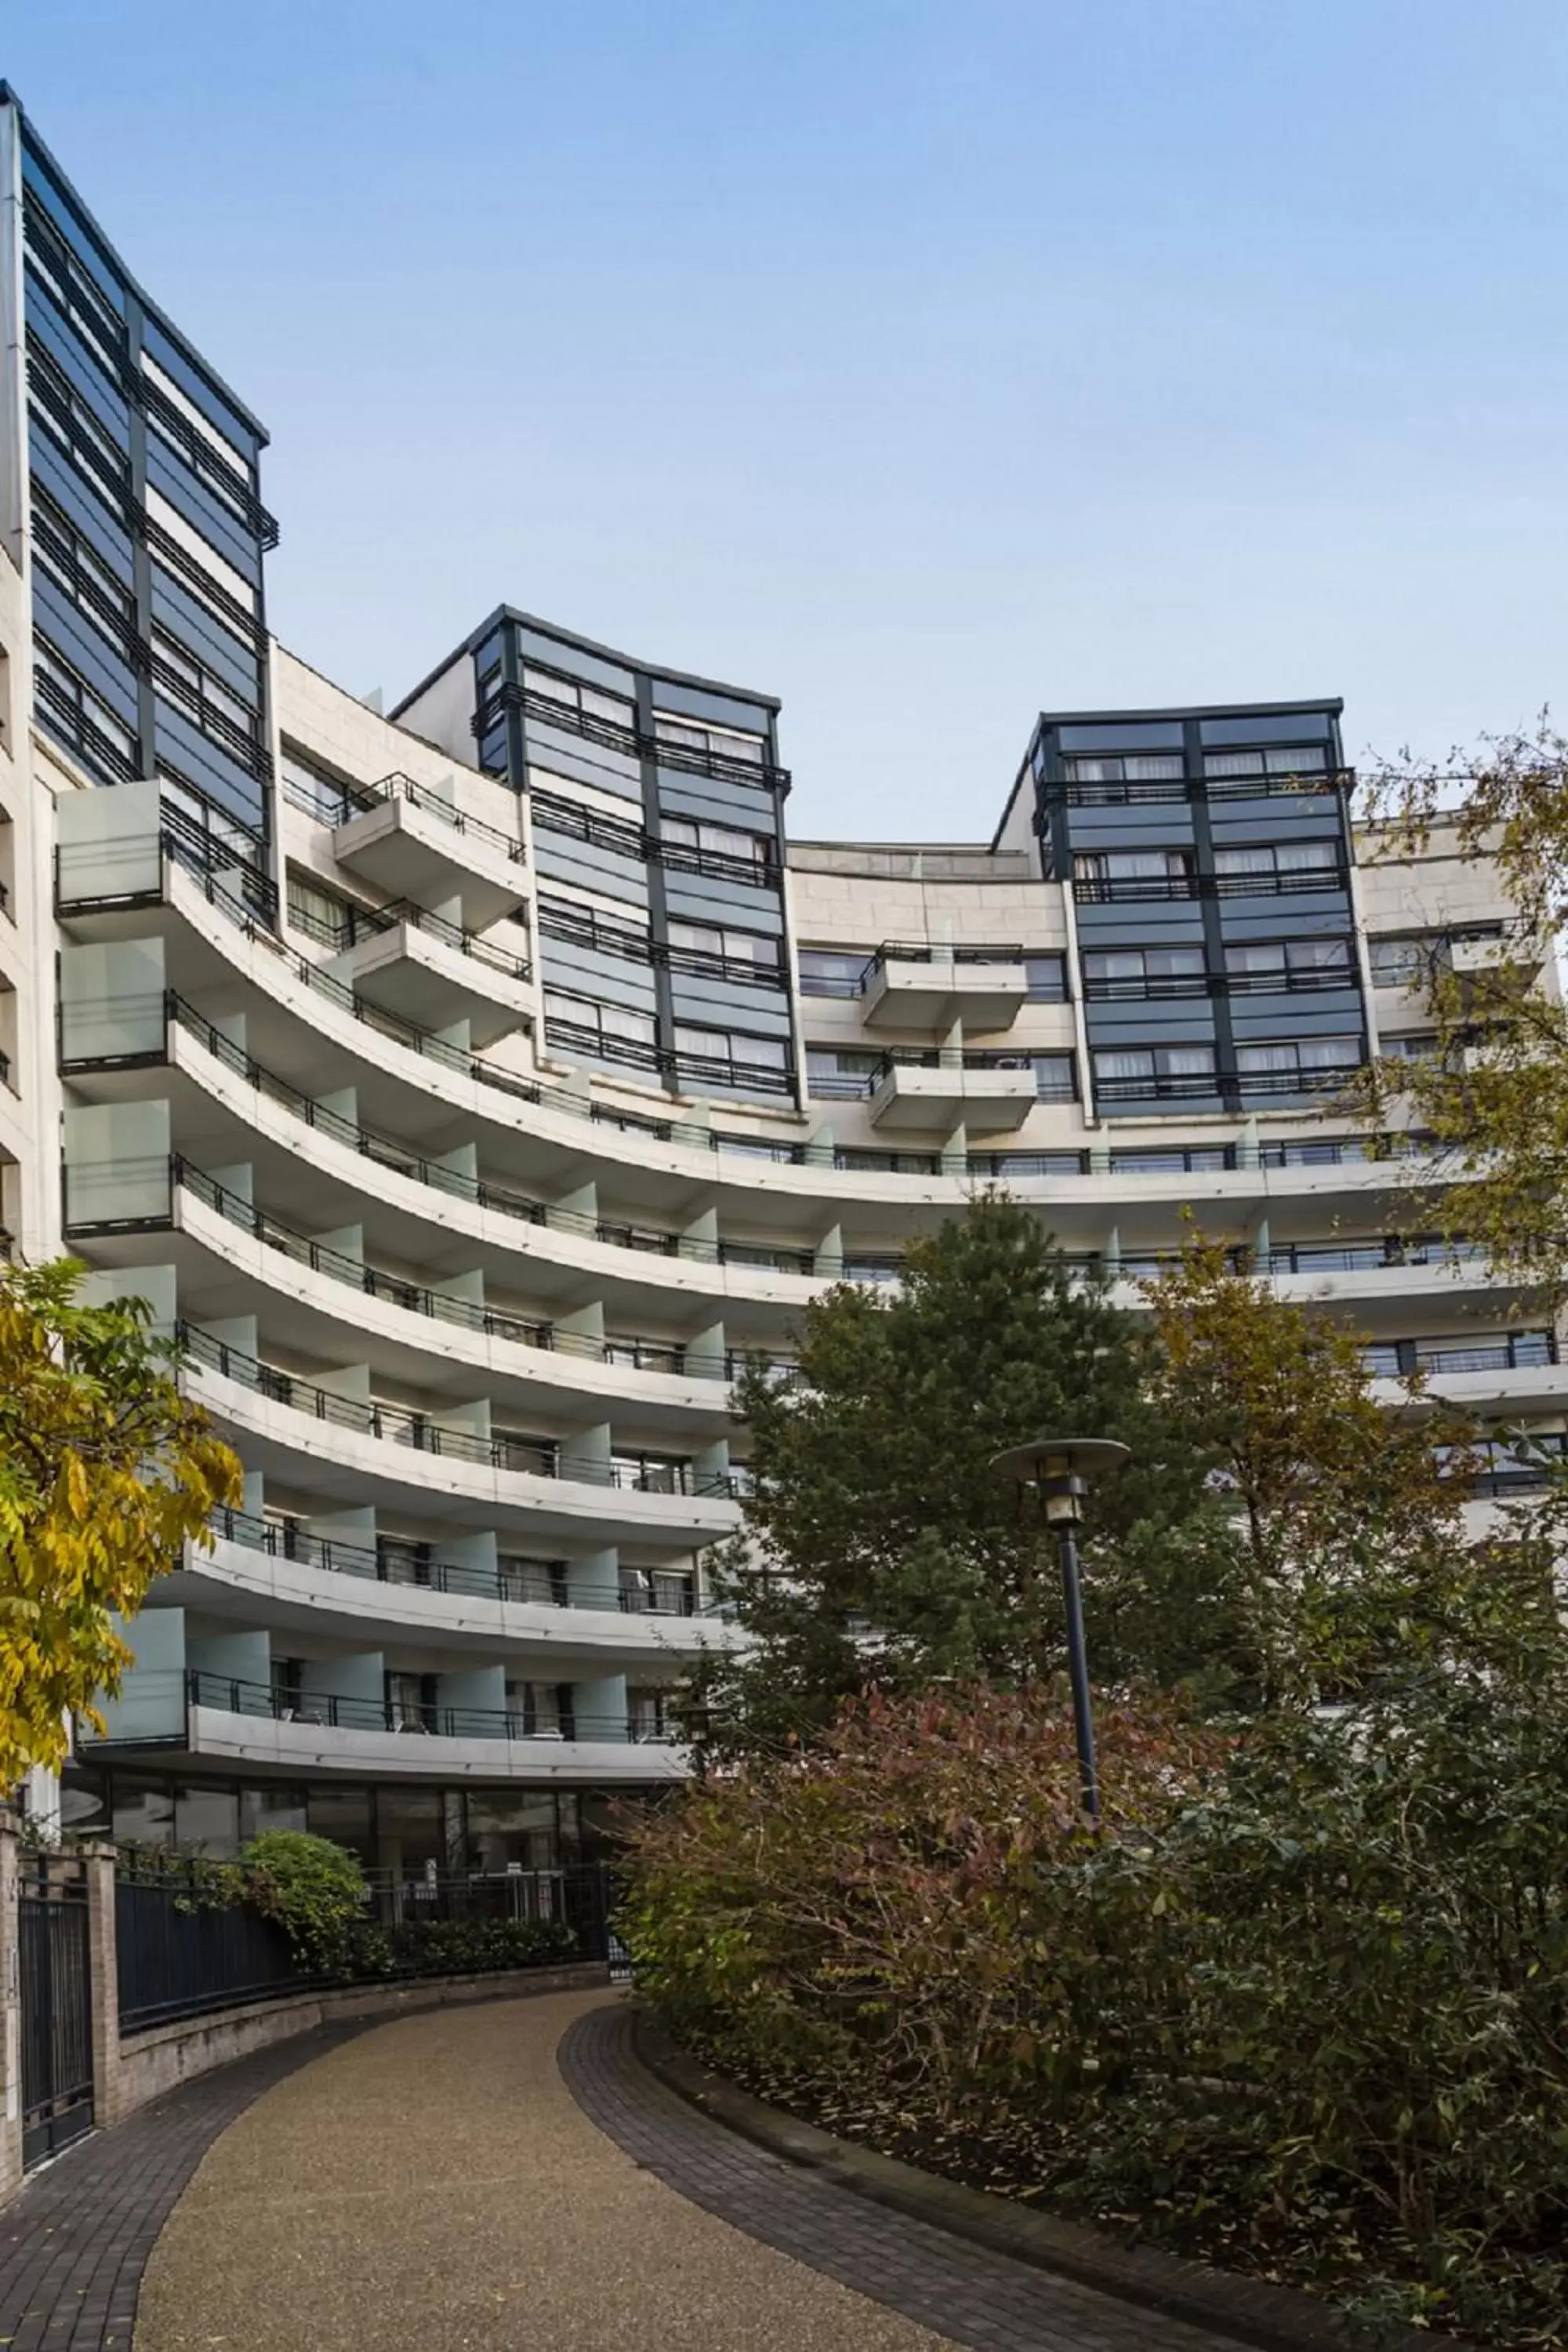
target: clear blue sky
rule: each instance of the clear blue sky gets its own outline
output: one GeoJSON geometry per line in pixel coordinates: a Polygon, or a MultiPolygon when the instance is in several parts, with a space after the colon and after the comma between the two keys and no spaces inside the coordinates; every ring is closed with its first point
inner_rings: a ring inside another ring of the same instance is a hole
{"type": "Polygon", "coordinates": [[[129,263],[272,430],[264,491],[284,526],[269,593],[278,634],[346,687],[401,693],[502,599],[646,656],[782,694],[794,832],[972,838],[990,829],[1038,708],[1343,693],[1350,748],[1444,747],[1562,700],[1568,504],[1568,179],[1562,163],[1568,14],[1561,0],[272,0],[251,9],[193,0],[14,0],[0,65],[129,263]]]}

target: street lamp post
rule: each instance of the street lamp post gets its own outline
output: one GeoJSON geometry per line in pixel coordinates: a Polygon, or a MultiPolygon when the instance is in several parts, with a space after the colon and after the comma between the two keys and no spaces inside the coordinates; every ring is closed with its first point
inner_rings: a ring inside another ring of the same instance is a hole
{"type": "Polygon", "coordinates": [[[1099,1787],[1076,1532],[1081,1522],[1089,1477],[1120,1466],[1129,1458],[1130,1448],[1115,1440],[1054,1437],[1011,1448],[994,1458],[992,1469],[1019,1490],[1034,1487],[1045,1524],[1058,1530],[1075,1727],[1084,1810],[1092,1820],[1099,1816],[1099,1787]]]}

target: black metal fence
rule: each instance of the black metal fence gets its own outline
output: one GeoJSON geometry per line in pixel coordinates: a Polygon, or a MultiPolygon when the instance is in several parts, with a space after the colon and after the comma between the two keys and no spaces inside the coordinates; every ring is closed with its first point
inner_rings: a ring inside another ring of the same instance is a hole
{"type": "Polygon", "coordinates": [[[90,1985],[87,1892],[82,1864],[71,1855],[24,1853],[19,1864],[18,1918],[24,2168],[46,2160],[92,2127],[93,2116],[90,1985]]]}
{"type": "Polygon", "coordinates": [[[307,1990],[317,1981],[300,1969],[287,1935],[278,1924],[243,1903],[218,1907],[202,1900],[195,1874],[170,1868],[141,1869],[121,1864],[116,1876],[116,1919],[121,2032],[132,2032],[258,1999],[307,1990]]]}
{"type": "Polygon", "coordinates": [[[115,1878],[121,2032],[132,2032],[259,2000],[287,1998],[353,1980],[392,1980],[571,1960],[609,1962],[613,1976],[629,1973],[628,1960],[610,1925],[616,1891],[602,1865],[489,1874],[372,1877],[363,1927],[383,1932],[363,1968],[346,1976],[312,1974],[302,1968],[283,1928],[243,1902],[216,1905],[204,1899],[198,1868],[175,1863],[122,1862],[115,1878]],[[516,1940],[504,1936],[466,1943],[462,1930],[560,1928],[520,1958],[516,1940]],[[421,1928],[439,1929],[422,1950],[421,1928]]]}

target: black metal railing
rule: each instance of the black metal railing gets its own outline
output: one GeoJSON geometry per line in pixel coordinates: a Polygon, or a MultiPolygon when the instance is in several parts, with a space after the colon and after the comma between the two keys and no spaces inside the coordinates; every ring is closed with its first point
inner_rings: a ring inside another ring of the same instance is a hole
{"type": "Polygon", "coordinates": [[[546,724],[567,730],[584,740],[637,760],[651,759],[663,768],[741,784],[776,794],[788,793],[791,781],[788,770],[766,762],[672,740],[584,709],[577,702],[548,694],[532,686],[504,684],[495,688],[476,712],[470,725],[477,740],[485,737],[507,710],[516,709],[546,724]]]}
{"type": "Polygon", "coordinates": [[[484,935],[471,930],[405,898],[373,908],[349,900],[338,900],[331,916],[319,913],[291,895],[287,910],[289,926],[341,954],[366,940],[383,937],[399,925],[416,929],[509,977],[526,982],[531,976],[531,963],[484,935]]]}
{"type": "MultiPolygon", "coordinates": [[[[244,1900],[216,1907],[205,1899],[200,1863],[171,1853],[121,1851],[116,1872],[119,2024],[124,2036],[262,2000],[287,2000],[353,1979],[305,1970],[281,1927],[244,1900]]],[[[543,1944],[536,1965],[557,1965],[560,1959],[624,1962],[625,1955],[609,1927],[615,1890],[603,1865],[404,1876],[384,1871],[367,1874],[363,1924],[384,1931],[374,1970],[378,1982],[517,1967],[502,1939],[488,1963],[477,1962],[472,1946],[451,1945],[420,1930],[469,1923],[552,1924],[563,1930],[561,1951],[543,1944]]]]}
{"type": "Polygon", "coordinates": [[[887,1048],[864,1070],[811,1072],[807,1090],[816,1099],[858,1099],[873,1097],[900,1068],[942,1069],[961,1072],[1004,1071],[1031,1074],[1035,1099],[1070,1102],[1078,1097],[1070,1055],[1011,1048],[910,1046],[887,1048]]]}
{"type": "MultiPolygon", "coordinates": [[[[401,1142],[362,1127],[263,1066],[184,999],[172,992],[149,1003],[226,1069],[307,1125],[382,1167],[442,1193],[527,1223],[639,1252],[704,1263],[766,1264],[780,1272],[810,1276],[816,1263],[813,1250],[710,1241],[668,1230],[575,1212],[487,1179],[468,1176],[438,1161],[426,1160],[401,1142]]],[[[62,1072],[167,1060],[167,1040],[152,1049],[139,1048],[119,1055],[61,1055],[62,1072]]]]}
{"type": "Polygon", "coordinates": [[[138,2032],[179,2019],[296,1991],[330,1980],[303,1971],[286,1932],[279,1924],[242,1902],[219,1907],[201,1901],[201,1884],[195,1869],[171,1857],[153,1867],[122,1855],[117,1867],[115,1887],[119,2020],[121,2032],[138,2032]]]}
{"type": "Polygon", "coordinates": [[[183,1189],[238,1229],[291,1261],[399,1309],[532,1349],[657,1374],[733,1381],[752,1360],[784,1366],[792,1360],[752,1349],[707,1349],[626,1333],[599,1336],[563,1328],[549,1320],[481,1304],[392,1275],[280,1222],[180,1154],[173,1157],[98,1163],[68,1162],[66,1231],[75,1239],[113,1230],[166,1229],[173,1213],[173,1189],[183,1189]],[[142,1213],[119,1212],[111,1220],[78,1219],[72,1213],[71,1194],[77,1184],[142,1187],[165,1172],[171,1189],[162,1206],[142,1213]]]}
{"type": "Polygon", "coordinates": [[[771,889],[779,887],[780,871],[774,846],[758,835],[758,855],[743,856],[657,838],[634,821],[612,817],[587,804],[536,789],[530,795],[535,825],[641,864],[659,864],[673,870],[771,889]]]}
{"type": "Polygon", "coordinates": [[[1258,771],[1247,775],[1202,777],[1197,775],[1163,778],[1047,781],[1047,796],[1078,806],[1149,805],[1180,803],[1190,800],[1294,797],[1354,790],[1355,771],[1350,770],[1307,770],[1292,774],[1277,774],[1258,771]]]}
{"type": "Polygon", "coordinates": [[[457,832],[500,850],[510,863],[522,863],[526,854],[521,838],[470,814],[402,772],[393,772],[364,787],[313,775],[308,782],[296,770],[284,769],[283,792],[289,803],[337,828],[398,798],[436,817],[457,832]]]}
{"type": "Polygon", "coordinates": [[[742,1490],[742,1482],[733,1471],[701,1471],[691,1460],[638,1453],[607,1456],[575,1455],[563,1451],[557,1442],[506,1432],[487,1434],[442,1422],[411,1408],[342,1395],[238,1350],[194,1326],[183,1322],[176,1327],[176,1340],[186,1360],[268,1400],[330,1425],[353,1430],[385,1443],[429,1455],[481,1465],[500,1471],[648,1495],[733,1500],[742,1490]]]}
{"type": "Polygon", "coordinates": [[[434,1738],[671,1747],[679,1744],[679,1734],[673,1724],[634,1711],[587,1711],[559,1702],[556,1720],[551,1720],[531,1702],[500,1709],[430,1703],[418,1699],[287,1689],[268,1683],[188,1667],[184,1672],[184,1695],[190,1706],[239,1716],[350,1731],[359,1730],[434,1738]]]}
{"type": "Polygon", "coordinates": [[[773,959],[763,961],[667,943],[637,928],[607,921],[593,908],[568,907],[563,902],[542,898],[538,908],[539,935],[655,968],[664,968],[690,976],[719,978],[733,983],[784,990],[788,984],[779,943],[769,941],[773,959]]]}
{"type": "Polygon", "coordinates": [[[1348,888],[1348,869],[1342,861],[1308,867],[1215,874],[1186,873],[1115,877],[1102,875],[1078,875],[1072,879],[1075,900],[1080,904],[1111,904],[1269,896],[1340,891],[1348,888]]]}
{"type": "Polygon", "coordinates": [[[1154,1099],[1194,1100],[1217,1097],[1293,1096],[1333,1091],[1344,1087],[1356,1065],[1343,1064],[1321,1068],[1239,1072],[1230,1067],[1205,1072],[1154,1073],[1140,1076],[1096,1076],[1095,1094],[1102,1105],[1154,1099]]]}
{"type": "Polygon", "coordinates": [[[214,1537],[268,1557],[372,1582],[506,1603],[685,1618],[712,1613],[698,1599],[693,1579],[688,1571],[623,1570],[614,1600],[592,1591],[573,1592],[566,1561],[502,1555],[492,1564],[446,1559],[429,1543],[407,1538],[384,1537],[368,1545],[314,1536],[295,1520],[260,1517],[229,1507],[219,1507],[209,1520],[214,1537]]]}

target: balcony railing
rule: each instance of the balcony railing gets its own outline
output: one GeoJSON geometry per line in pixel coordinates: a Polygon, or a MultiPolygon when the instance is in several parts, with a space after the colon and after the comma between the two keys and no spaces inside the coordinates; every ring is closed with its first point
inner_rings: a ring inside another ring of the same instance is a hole
{"type": "MultiPolygon", "coordinates": [[[[601,1338],[560,1328],[550,1321],[469,1300],[396,1276],[288,1226],[179,1154],[168,1159],[69,1164],[67,1169],[67,1234],[88,1239],[107,1230],[159,1229],[169,1224],[173,1202],[161,1213],[81,1221],[71,1214],[70,1192],[80,1179],[106,1191],[117,1184],[141,1188],[166,1170],[170,1186],[184,1189],[249,1237],[362,1296],[375,1297],[404,1311],[533,1349],[671,1376],[733,1381],[752,1360],[776,1369],[788,1369],[792,1360],[759,1350],[705,1350],[675,1341],[617,1334],[601,1338]]],[[[747,1245],[732,1244],[737,1255],[747,1245]]]]}
{"type": "Polygon", "coordinates": [[[496,688],[476,712],[470,725],[477,739],[482,740],[509,709],[638,761],[649,760],[665,768],[736,783],[776,794],[788,793],[791,782],[789,772],[780,766],[679,742],[621,723],[530,687],[508,684],[496,688]]]}
{"type": "Polygon", "coordinates": [[[186,1361],[204,1367],[268,1400],[314,1419],[423,1454],[475,1464],[501,1471],[650,1495],[736,1499],[745,1482],[732,1471],[700,1471],[692,1461],[638,1454],[584,1456],[564,1453],[558,1442],[508,1433],[485,1433],[439,1422],[413,1408],[343,1396],[237,1349],[184,1321],[176,1327],[176,1342],[186,1361]]]}
{"type": "Polygon", "coordinates": [[[1096,1076],[1095,1095],[1101,1105],[1154,1100],[1194,1100],[1253,1096],[1298,1096],[1342,1089],[1356,1066],[1348,1064],[1316,1069],[1240,1072],[1231,1069],[1205,1072],[1157,1073],[1133,1076],[1096,1076]]]}
{"type": "Polygon", "coordinates": [[[512,979],[525,982],[531,978],[531,963],[482,934],[472,931],[404,898],[373,908],[343,901],[339,919],[327,918],[299,903],[289,903],[287,912],[289,925],[340,954],[365,940],[384,935],[400,924],[416,929],[512,979]]]}
{"type": "Polygon", "coordinates": [[[189,1666],[184,1670],[153,1670],[140,1678],[145,1685],[155,1675],[178,1675],[187,1705],[254,1718],[331,1728],[445,1738],[521,1741],[676,1745],[680,1736],[676,1727],[628,1712],[584,1711],[563,1706],[555,1724],[542,1719],[541,1712],[525,1705],[498,1709],[287,1688],[189,1666]]]}
{"type": "Polygon", "coordinates": [[[368,1546],[313,1536],[293,1521],[270,1520],[222,1506],[211,1517],[214,1535],[248,1550],[358,1580],[506,1603],[679,1617],[708,1617],[711,1612],[698,1601],[691,1579],[676,1572],[652,1571],[647,1581],[632,1586],[622,1580],[614,1601],[572,1591],[567,1562],[502,1557],[492,1566],[446,1559],[430,1545],[409,1538],[387,1538],[368,1546]]]}
{"type": "Polygon", "coordinates": [[[499,850],[510,863],[521,863],[526,856],[521,839],[468,813],[401,772],[391,772],[367,787],[312,777],[308,781],[286,769],[283,780],[284,796],[294,805],[336,828],[397,799],[435,816],[455,831],[499,850]]]}
{"type": "Polygon", "coordinates": [[[1274,774],[1257,772],[1250,775],[1082,781],[1068,780],[1045,784],[1047,797],[1064,800],[1070,805],[1092,807],[1181,803],[1194,799],[1220,800],[1287,797],[1353,791],[1356,781],[1354,770],[1346,770],[1274,774]]]}
{"type": "Polygon", "coordinates": [[[1205,971],[1093,978],[1086,975],[1082,987],[1086,1002],[1148,1001],[1200,997],[1221,994],[1303,993],[1353,990],[1358,983],[1354,967],[1348,962],[1341,966],[1292,971],[1285,967],[1252,971],[1205,971]]]}
{"type": "Polygon", "coordinates": [[[1208,874],[1191,873],[1128,877],[1081,875],[1073,878],[1074,899],[1080,904],[1141,903],[1212,898],[1218,899],[1342,891],[1348,887],[1348,870],[1342,861],[1318,866],[1239,873],[1208,874]]]}

